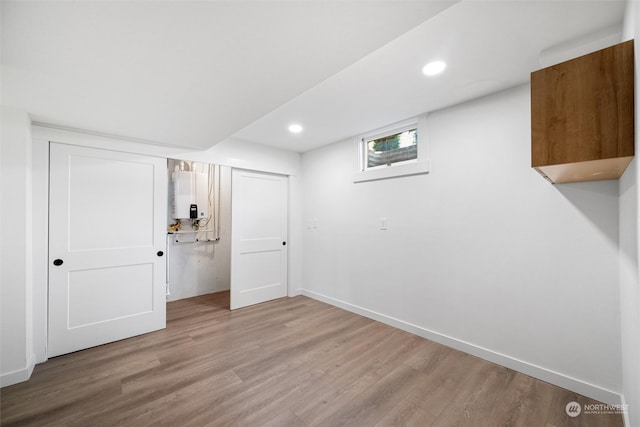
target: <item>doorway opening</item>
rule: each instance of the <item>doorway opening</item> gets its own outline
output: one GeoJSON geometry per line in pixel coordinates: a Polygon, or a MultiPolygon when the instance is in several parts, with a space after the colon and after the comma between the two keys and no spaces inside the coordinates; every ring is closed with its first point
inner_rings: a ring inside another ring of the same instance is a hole
{"type": "Polygon", "coordinates": [[[288,176],[232,168],[225,166],[185,160],[168,159],[167,254],[167,302],[211,294],[221,294],[214,300],[218,303],[227,301],[231,310],[286,296],[287,292],[288,176]]]}
{"type": "Polygon", "coordinates": [[[231,239],[231,168],[224,166],[192,161],[168,159],[167,254],[167,280],[166,293],[168,302],[220,292],[230,291],[231,239]]]}

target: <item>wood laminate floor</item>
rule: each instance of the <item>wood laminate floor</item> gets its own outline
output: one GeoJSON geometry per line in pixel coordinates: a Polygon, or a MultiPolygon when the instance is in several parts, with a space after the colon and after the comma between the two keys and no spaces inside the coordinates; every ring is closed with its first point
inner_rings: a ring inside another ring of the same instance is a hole
{"type": "Polygon", "coordinates": [[[148,426],[214,426],[237,425],[274,426],[414,426],[429,427],[452,426],[622,426],[622,416],[585,414],[572,418],[565,413],[566,403],[575,401],[581,404],[597,402],[541,381],[385,325],[305,297],[286,298],[231,312],[228,293],[208,295],[169,303],[165,330],[54,358],[36,368],[30,381],[0,390],[2,426],[148,426]]]}

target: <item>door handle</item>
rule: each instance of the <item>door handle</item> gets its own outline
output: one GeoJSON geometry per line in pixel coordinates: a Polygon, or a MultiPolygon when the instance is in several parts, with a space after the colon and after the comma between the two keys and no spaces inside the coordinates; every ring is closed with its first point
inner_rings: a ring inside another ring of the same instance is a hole
{"type": "Polygon", "coordinates": [[[163,251],[158,251],[157,254],[158,257],[164,256],[162,255],[164,254],[163,251]]]}
{"type": "Polygon", "coordinates": [[[286,241],[283,241],[282,244],[284,246],[286,246],[286,241]]]}
{"type": "Polygon", "coordinates": [[[61,259],[56,259],[53,261],[53,265],[58,266],[62,265],[63,264],[63,260],[61,259]]]}

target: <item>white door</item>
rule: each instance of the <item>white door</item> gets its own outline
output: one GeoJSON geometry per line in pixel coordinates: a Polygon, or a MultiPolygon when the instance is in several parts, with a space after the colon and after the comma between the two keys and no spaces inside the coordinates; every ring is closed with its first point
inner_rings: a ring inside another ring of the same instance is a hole
{"type": "Polygon", "coordinates": [[[288,178],[284,176],[246,171],[234,169],[232,173],[232,204],[231,293],[230,309],[235,309],[286,296],[287,292],[287,240],[288,178]]]}
{"type": "Polygon", "coordinates": [[[165,159],[105,150],[52,143],[50,149],[49,277],[49,322],[48,357],[55,356],[164,328],[166,324],[165,276],[167,167],[165,159]]]}

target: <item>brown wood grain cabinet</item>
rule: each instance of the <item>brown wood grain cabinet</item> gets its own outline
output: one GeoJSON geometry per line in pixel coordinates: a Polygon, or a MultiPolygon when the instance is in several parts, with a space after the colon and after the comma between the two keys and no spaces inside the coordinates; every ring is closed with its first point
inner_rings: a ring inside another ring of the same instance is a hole
{"type": "Polygon", "coordinates": [[[532,73],[531,84],[532,167],[553,183],[561,183],[613,179],[620,177],[634,156],[634,50],[633,39],[532,73]]]}

